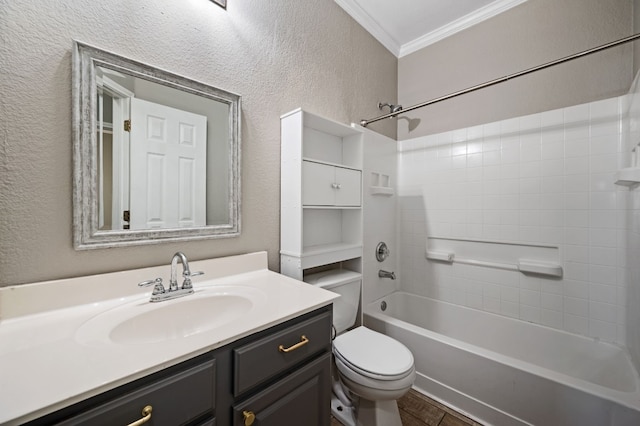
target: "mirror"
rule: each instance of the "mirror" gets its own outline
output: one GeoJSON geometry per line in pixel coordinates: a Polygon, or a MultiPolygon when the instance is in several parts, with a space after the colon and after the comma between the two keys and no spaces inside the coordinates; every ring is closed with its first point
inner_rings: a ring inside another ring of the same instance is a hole
{"type": "Polygon", "coordinates": [[[240,97],[241,96],[74,41],[72,82],[73,102],[74,177],[74,246],[78,249],[100,248],[210,238],[232,237],[240,234],[240,97]]]}

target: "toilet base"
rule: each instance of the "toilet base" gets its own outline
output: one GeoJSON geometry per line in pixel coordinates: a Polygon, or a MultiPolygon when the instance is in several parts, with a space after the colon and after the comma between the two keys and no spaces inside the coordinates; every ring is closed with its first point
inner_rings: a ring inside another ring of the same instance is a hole
{"type": "Polygon", "coordinates": [[[353,407],[349,407],[345,405],[332,393],[331,404],[331,412],[334,417],[341,423],[345,426],[356,426],[355,415],[355,411],[353,407]]]}
{"type": "Polygon", "coordinates": [[[333,416],[345,426],[402,426],[396,400],[371,401],[359,397],[356,416],[356,408],[345,406],[336,396],[332,394],[331,403],[331,411],[333,416]]]}
{"type": "Polygon", "coordinates": [[[360,398],[357,410],[356,420],[356,426],[402,426],[399,412],[396,400],[384,400],[372,401],[360,398]]]}

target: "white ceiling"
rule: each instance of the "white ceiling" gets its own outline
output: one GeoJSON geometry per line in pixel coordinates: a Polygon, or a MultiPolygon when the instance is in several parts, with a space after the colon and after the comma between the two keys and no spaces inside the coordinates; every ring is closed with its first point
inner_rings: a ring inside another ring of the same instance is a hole
{"type": "Polygon", "coordinates": [[[426,46],[494,16],[522,3],[527,0],[335,0],[339,5],[389,50],[398,57],[414,52],[426,46]]]}

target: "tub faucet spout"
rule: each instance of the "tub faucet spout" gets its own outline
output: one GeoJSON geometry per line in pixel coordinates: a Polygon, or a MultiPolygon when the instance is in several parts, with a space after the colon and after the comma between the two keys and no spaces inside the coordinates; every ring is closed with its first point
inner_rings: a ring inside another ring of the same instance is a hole
{"type": "Polygon", "coordinates": [[[396,278],[395,273],[384,270],[379,270],[378,276],[381,278],[388,278],[392,280],[395,280],[396,278]]]}

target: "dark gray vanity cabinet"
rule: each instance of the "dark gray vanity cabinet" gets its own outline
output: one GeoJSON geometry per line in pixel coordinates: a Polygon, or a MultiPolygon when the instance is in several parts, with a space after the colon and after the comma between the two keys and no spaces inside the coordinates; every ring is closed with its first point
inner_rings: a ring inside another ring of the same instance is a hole
{"type": "Polygon", "coordinates": [[[234,397],[238,397],[270,379],[304,362],[314,355],[330,349],[330,342],[326,333],[330,333],[331,323],[331,312],[325,312],[319,315],[314,315],[304,320],[298,320],[280,330],[274,330],[260,338],[252,339],[247,343],[235,345],[232,350],[234,375],[233,380],[234,397]]]}
{"type": "Polygon", "coordinates": [[[95,425],[127,425],[145,417],[145,407],[151,407],[149,424],[156,426],[168,426],[186,424],[198,425],[203,424],[216,424],[213,416],[215,405],[215,360],[207,360],[193,367],[172,374],[140,389],[126,393],[116,399],[60,423],[65,426],[80,424],[95,425]]]}
{"type": "Polygon", "coordinates": [[[151,415],[144,424],[156,426],[194,425],[215,425],[216,383],[216,363],[212,352],[195,358],[86,400],[29,423],[29,425],[82,425],[101,426],[128,425],[144,418],[146,413],[151,415]],[[144,411],[146,407],[151,407],[151,412],[144,411]]]}
{"type": "Polygon", "coordinates": [[[330,425],[330,381],[331,349],[330,334],[332,319],[330,309],[299,320],[278,331],[274,331],[262,337],[236,347],[232,350],[233,364],[233,391],[234,397],[232,426],[249,426],[253,418],[255,426],[269,426],[298,425],[313,426],[330,425]]]}
{"type": "Polygon", "coordinates": [[[330,363],[330,354],[327,353],[318,358],[267,388],[233,406],[233,426],[246,426],[251,416],[255,417],[255,426],[277,426],[288,425],[325,426],[330,424],[330,409],[328,401],[330,401],[330,372],[326,365],[330,363]]]}
{"type": "Polygon", "coordinates": [[[152,406],[151,417],[144,424],[150,426],[170,425],[209,426],[289,426],[326,426],[330,425],[331,339],[332,309],[329,305],[236,341],[230,344],[40,418],[28,425],[128,425],[145,417],[143,411],[146,406],[152,406]]]}

